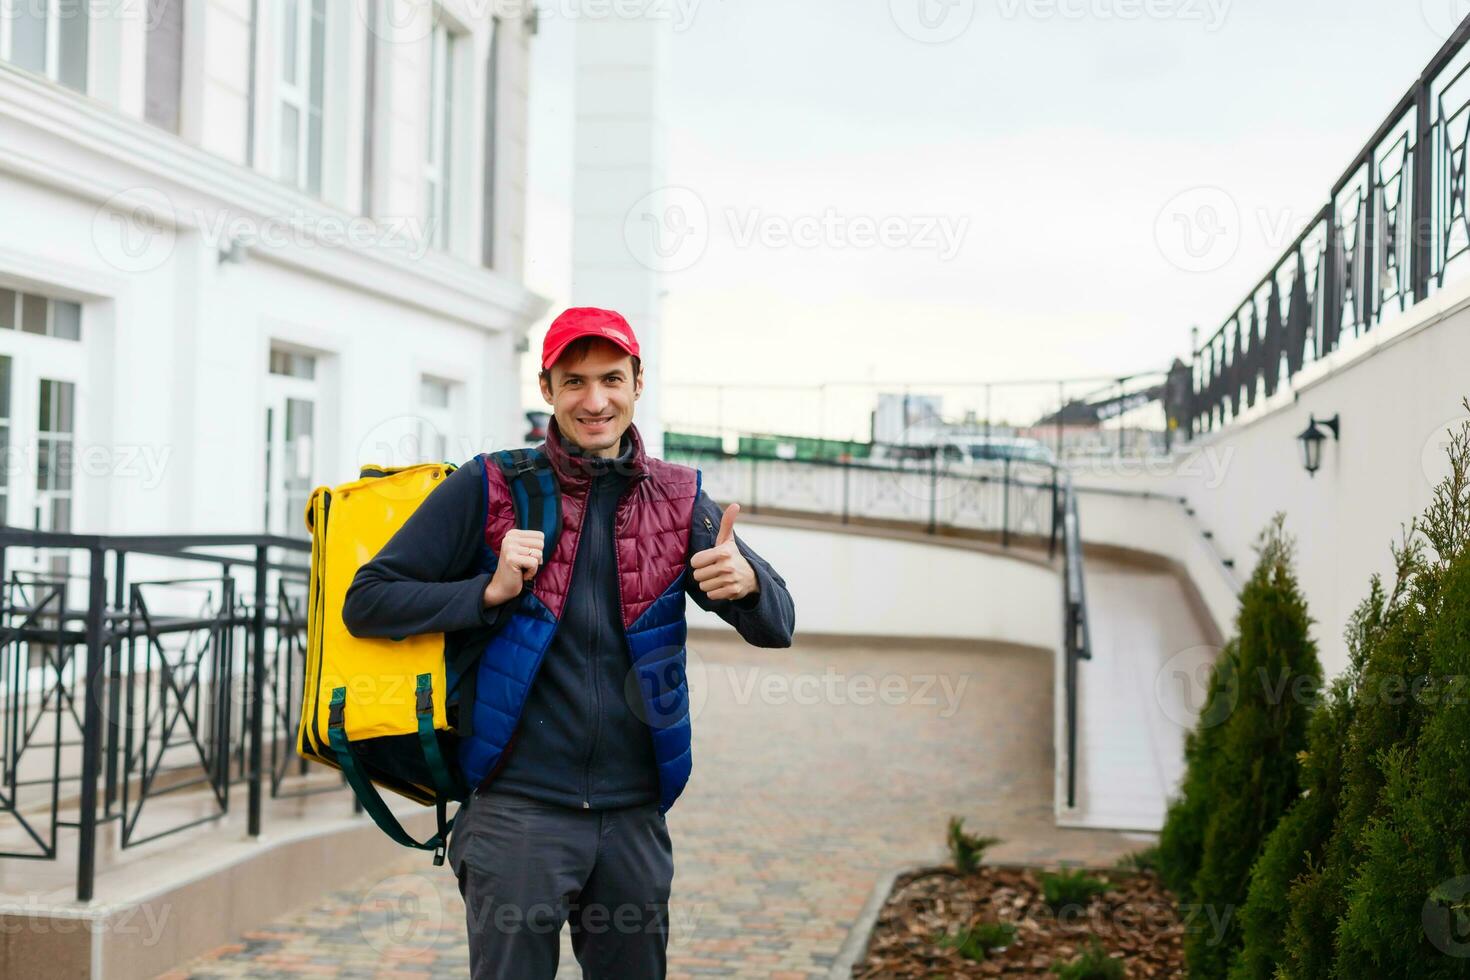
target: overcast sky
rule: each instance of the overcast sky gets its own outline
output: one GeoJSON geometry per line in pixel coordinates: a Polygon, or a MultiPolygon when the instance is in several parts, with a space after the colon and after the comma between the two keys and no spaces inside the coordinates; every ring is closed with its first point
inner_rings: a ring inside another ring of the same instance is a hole
{"type": "MultiPolygon", "coordinates": [[[[1162,368],[1188,353],[1190,325],[1211,334],[1325,200],[1331,185],[1442,42],[1460,0],[916,0],[668,0],[676,20],[669,82],[669,183],[692,191],[709,216],[710,245],[697,263],[667,275],[663,361],[665,383],[953,382],[1114,375],[1162,368]]],[[[569,282],[572,21],[545,16],[533,44],[531,172],[527,278],[533,288],[564,306],[569,282]]]]}

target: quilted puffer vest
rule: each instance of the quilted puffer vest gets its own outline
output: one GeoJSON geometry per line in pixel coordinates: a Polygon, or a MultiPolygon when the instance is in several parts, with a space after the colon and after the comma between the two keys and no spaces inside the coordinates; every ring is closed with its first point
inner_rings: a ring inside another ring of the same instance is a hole
{"type": "MultiPolygon", "coordinates": [[[[683,791],[691,770],[691,734],[686,677],[685,573],[694,505],[702,482],[699,470],[646,456],[638,429],[630,424],[631,458],[626,465],[631,478],[617,504],[614,520],[614,545],[622,619],[631,667],[637,678],[640,703],[634,706],[649,728],[660,787],[659,813],[666,813],[683,791]]],[[[522,593],[509,621],[503,624],[478,658],[471,734],[460,741],[459,762],[468,786],[479,786],[500,769],[510,747],[529,692],[557,628],[565,602],[580,600],[568,592],[583,524],[590,476],[575,455],[568,455],[554,420],[540,449],[555,469],[561,491],[562,524],[553,555],[546,556],[534,579],[522,593]]],[[[485,459],[487,505],[481,568],[493,573],[504,534],[515,526],[514,506],[503,475],[492,459],[485,459]]]]}

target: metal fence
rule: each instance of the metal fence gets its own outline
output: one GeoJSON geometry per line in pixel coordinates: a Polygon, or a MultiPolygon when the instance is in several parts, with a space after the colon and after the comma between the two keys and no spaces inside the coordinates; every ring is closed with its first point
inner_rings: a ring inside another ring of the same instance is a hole
{"type": "Polygon", "coordinates": [[[794,460],[746,453],[726,454],[711,450],[670,455],[703,470],[703,488],[716,500],[740,500],[743,511],[834,516],[843,524],[880,522],[912,525],[934,535],[954,530],[989,532],[1005,547],[1024,542],[1031,545],[1044,544],[1050,558],[1062,555],[1064,732],[1063,766],[1068,809],[1076,805],[1078,662],[1091,658],[1082,540],[1075,490],[1065,466],[1005,460],[947,465],[939,456],[911,465],[881,465],[856,461],[794,460]]]}
{"type": "Polygon", "coordinates": [[[1197,434],[1224,425],[1306,366],[1380,324],[1386,318],[1428,298],[1470,249],[1470,186],[1467,182],[1467,144],[1470,138],[1470,54],[1465,51],[1470,25],[1468,18],[1445,44],[1334,185],[1325,205],[1267,274],[1194,355],[1191,430],[1197,434]]]}
{"type": "MultiPolygon", "coordinates": [[[[81,902],[92,898],[99,833],[113,832],[122,850],[221,819],[245,796],[248,835],[260,834],[264,799],[343,790],[340,775],[306,765],[293,750],[303,689],[308,541],[253,535],[109,536],[50,533],[0,526],[0,858],[56,860],[61,829],[78,833],[76,895],[81,902]],[[175,793],[191,793],[189,806],[170,809],[157,801],[175,793]]],[[[886,466],[702,453],[697,460],[712,497],[741,500],[750,512],[824,513],[840,520],[891,522],[939,534],[951,529],[991,532],[1002,545],[1039,547],[1063,562],[1067,796],[1071,806],[1075,793],[1076,663],[1089,656],[1081,545],[1074,493],[1064,468],[1011,461],[955,466],[933,458],[923,465],[886,466]]]]}
{"type": "Polygon", "coordinates": [[[337,774],[307,773],[293,746],[302,691],[308,542],[284,537],[232,535],[126,537],[49,533],[0,526],[0,831],[0,857],[55,860],[61,828],[78,831],[77,898],[86,902],[93,894],[98,835],[114,824],[119,848],[133,847],[224,817],[245,790],[248,834],[260,834],[263,798],[340,790],[337,774]],[[168,808],[160,798],[193,791],[188,806],[168,808]]]}

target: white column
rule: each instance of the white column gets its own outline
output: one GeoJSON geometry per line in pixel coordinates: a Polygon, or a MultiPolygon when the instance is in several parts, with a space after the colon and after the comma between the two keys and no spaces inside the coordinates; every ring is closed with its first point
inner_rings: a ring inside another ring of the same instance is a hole
{"type": "Polygon", "coordinates": [[[663,95],[672,29],[670,20],[656,16],[622,17],[585,17],[578,23],[575,80],[576,113],[574,143],[572,305],[615,309],[629,320],[640,341],[646,386],[634,416],[649,453],[662,456],[663,430],[660,393],[662,370],[661,318],[662,264],[658,250],[647,248],[647,215],[662,215],[666,188],[666,128],[663,95]]]}

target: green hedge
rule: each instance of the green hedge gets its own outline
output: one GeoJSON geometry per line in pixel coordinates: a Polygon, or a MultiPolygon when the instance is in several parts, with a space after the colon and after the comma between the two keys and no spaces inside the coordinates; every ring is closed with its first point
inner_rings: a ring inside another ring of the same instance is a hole
{"type": "Polygon", "coordinates": [[[1307,747],[1307,724],[1319,692],[1321,673],[1306,606],[1293,570],[1293,543],[1284,531],[1284,518],[1279,514],[1260,536],[1257,565],[1242,591],[1235,632],[1212,668],[1206,701],[1195,729],[1186,739],[1186,769],[1179,796],[1171,803],[1160,839],[1160,865],[1163,878],[1183,903],[1208,909],[1192,920],[1224,923],[1221,929],[1191,928],[1185,934],[1185,952],[1191,976],[1224,980],[1243,941],[1243,930],[1233,915],[1246,900],[1252,867],[1264,841],[1299,794],[1300,754],[1307,747]]]}

